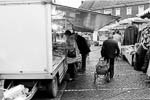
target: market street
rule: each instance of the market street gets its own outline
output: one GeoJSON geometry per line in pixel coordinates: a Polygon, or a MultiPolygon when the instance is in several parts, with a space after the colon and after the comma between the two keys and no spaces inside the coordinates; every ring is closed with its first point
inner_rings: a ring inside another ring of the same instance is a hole
{"type": "Polygon", "coordinates": [[[0,12],[1,16],[0,21],[1,28],[0,29],[0,100],[150,100],[150,0],[70,0],[0,0],[0,12]]]}
{"type": "Polygon", "coordinates": [[[132,66],[130,66],[127,62],[122,60],[118,61],[116,61],[115,66],[115,73],[114,80],[109,83],[105,84],[102,84],[101,81],[99,82],[95,85],[93,83],[94,78],[95,66],[97,62],[100,55],[100,47],[92,47],[92,53],[91,51],[90,56],[87,60],[87,70],[85,74],[83,75],[78,74],[76,80],[68,83],[66,88],[61,98],[61,100],[128,100],[126,99],[135,100],[139,100],[150,99],[150,91],[149,86],[150,88],[150,83],[145,82],[146,76],[141,72],[135,71],[132,66]]]}
{"type": "MultiPolygon", "coordinates": [[[[66,85],[66,82],[64,82],[59,90],[58,95],[55,99],[51,99],[54,100],[128,100],[126,99],[135,100],[145,100],[150,99],[150,83],[145,82],[146,76],[141,72],[135,71],[132,66],[130,66],[127,62],[122,60],[116,61],[115,66],[115,75],[113,80],[109,83],[103,84],[101,79],[95,84],[93,83],[94,79],[95,66],[98,60],[100,53],[100,47],[98,46],[92,46],[91,50],[93,51],[90,54],[89,58],[87,58],[87,69],[85,74],[82,74],[78,73],[75,81],[69,82],[66,85]]],[[[39,92],[41,93],[37,93],[33,99],[34,100],[49,100],[45,92],[39,92]]]]}

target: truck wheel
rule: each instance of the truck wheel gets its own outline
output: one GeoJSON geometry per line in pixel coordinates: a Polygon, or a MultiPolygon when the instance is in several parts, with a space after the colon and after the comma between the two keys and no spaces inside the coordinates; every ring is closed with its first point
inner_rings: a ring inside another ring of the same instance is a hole
{"type": "Polygon", "coordinates": [[[54,79],[51,80],[48,85],[48,93],[50,97],[55,98],[57,96],[58,88],[58,81],[56,76],[55,75],[54,79]]]}

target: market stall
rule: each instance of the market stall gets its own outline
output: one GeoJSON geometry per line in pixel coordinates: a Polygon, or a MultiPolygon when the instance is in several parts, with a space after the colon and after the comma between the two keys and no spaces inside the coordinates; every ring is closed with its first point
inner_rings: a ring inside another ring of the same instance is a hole
{"type": "Polygon", "coordinates": [[[142,30],[141,30],[139,39],[138,43],[139,41],[139,45],[136,52],[136,60],[135,69],[142,71],[143,71],[147,70],[148,64],[146,63],[150,61],[146,61],[150,59],[148,58],[147,60],[146,56],[149,49],[150,39],[150,29],[149,25],[146,27],[142,30]],[[144,70],[143,68],[144,66],[144,70]]]}
{"type": "MultiPolygon", "coordinates": [[[[148,82],[150,78],[150,51],[149,47],[150,41],[150,23],[147,23],[143,28],[141,31],[140,40],[139,41],[143,46],[145,48],[145,52],[146,52],[144,56],[144,60],[142,64],[143,66],[142,65],[141,70],[145,73],[147,73],[148,78],[148,82]]],[[[141,13],[137,14],[137,16],[142,18],[145,19],[150,19],[150,8],[147,9],[141,13]]]]}
{"type": "Polygon", "coordinates": [[[144,24],[146,24],[150,21],[148,19],[144,19],[136,17],[132,18],[125,19],[119,22],[119,24],[124,25],[126,24],[126,29],[125,27],[124,32],[123,36],[124,34],[124,39],[122,45],[123,45],[122,48],[122,55],[125,56],[125,57],[129,63],[129,64],[134,65],[135,61],[135,54],[137,49],[137,45],[140,35],[141,26],[144,24]]]}
{"type": "Polygon", "coordinates": [[[132,64],[133,66],[133,56],[135,52],[135,50],[134,45],[125,45],[127,46],[122,46],[121,48],[121,52],[122,54],[131,66],[132,64]]]}
{"type": "MultiPolygon", "coordinates": [[[[54,9],[53,12],[53,16],[52,14],[53,20],[51,21],[55,24],[62,26],[63,29],[62,30],[63,33],[67,30],[78,32],[83,32],[81,33],[88,32],[93,33],[93,31],[97,30],[102,27],[111,22],[115,21],[121,17],[115,16],[104,14],[99,13],[87,10],[85,10],[78,8],[74,8],[61,5],[55,4],[53,4],[52,7],[54,9]]],[[[81,61],[81,57],[77,50],[77,54],[76,57],[67,57],[67,63],[68,65],[76,63],[80,63],[81,61]]],[[[74,37],[73,35],[69,37],[68,36],[66,40],[68,41],[67,44],[71,44],[74,45],[75,41],[74,37]],[[72,39],[69,39],[70,38],[72,39]]],[[[77,49],[77,46],[75,45],[74,47],[77,49]]],[[[67,47],[69,48],[71,45],[67,47]]]]}

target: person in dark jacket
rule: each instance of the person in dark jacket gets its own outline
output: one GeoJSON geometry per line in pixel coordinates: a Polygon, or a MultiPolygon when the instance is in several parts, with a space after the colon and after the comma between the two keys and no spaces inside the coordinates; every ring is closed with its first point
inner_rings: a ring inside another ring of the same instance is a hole
{"type": "Polygon", "coordinates": [[[82,67],[80,71],[83,72],[85,72],[86,68],[86,60],[88,53],[89,55],[90,49],[89,47],[86,39],[80,35],[76,33],[76,42],[79,50],[82,57],[82,67]]]}
{"type": "Polygon", "coordinates": [[[149,48],[146,53],[146,54],[144,58],[144,63],[141,69],[143,72],[143,73],[147,73],[148,66],[150,58],[150,48],[149,48]]]}
{"type": "Polygon", "coordinates": [[[108,63],[109,61],[109,66],[110,78],[113,78],[114,74],[114,60],[116,56],[119,56],[120,51],[117,41],[113,40],[113,36],[111,35],[109,35],[108,39],[104,41],[102,47],[101,52],[102,58],[103,56],[105,60],[106,59],[108,63]]]}
{"type": "Polygon", "coordinates": [[[145,67],[146,65],[144,65],[144,61],[145,63],[145,56],[147,52],[147,48],[143,45],[145,44],[140,44],[138,48],[137,49],[136,54],[135,52],[136,58],[134,69],[138,71],[142,71],[142,68],[143,64],[145,67]]]}

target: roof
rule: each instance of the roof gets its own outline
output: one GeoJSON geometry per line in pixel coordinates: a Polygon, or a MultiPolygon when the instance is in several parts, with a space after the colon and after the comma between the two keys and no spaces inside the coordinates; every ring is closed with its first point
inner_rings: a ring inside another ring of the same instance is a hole
{"type": "Polygon", "coordinates": [[[0,0],[0,5],[4,5],[13,4],[26,4],[39,3],[52,3],[52,0],[0,0]]]}
{"type": "Polygon", "coordinates": [[[51,0],[0,0],[0,2],[21,2],[34,1],[48,1],[46,2],[51,1],[53,0],[51,0]]]}
{"type": "Polygon", "coordinates": [[[90,1],[84,1],[79,8],[84,9],[90,10],[93,5],[95,2],[92,0],[90,1]]]}
{"type": "Polygon", "coordinates": [[[150,1],[148,0],[86,0],[88,1],[84,1],[83,3],[79,8],[91,10],[101,9],[108,8],[116,7],[125,6],[137,5],[138,3],[138,5],[141,4],[150,3],[150,1]]]}

